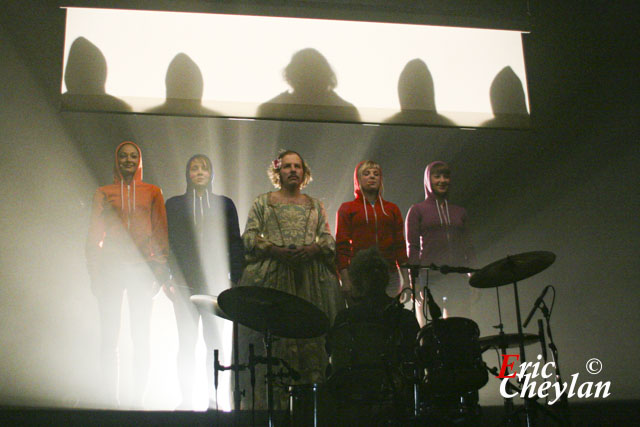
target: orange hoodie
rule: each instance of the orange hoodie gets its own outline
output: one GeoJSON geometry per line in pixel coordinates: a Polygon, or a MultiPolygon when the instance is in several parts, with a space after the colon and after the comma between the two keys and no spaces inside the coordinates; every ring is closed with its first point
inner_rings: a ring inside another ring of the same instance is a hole
{"type": "Polygon", "coordinates": [[[153,261],[151,267],[156,270],[166,264],[168,253],[167,220],[161,188],[142,181],[142,158],[140,148],[132,142],[126,141],[117,146],[114,168],[114,183],[98,188],[94,196],[90,226],[86,246],[86,253],[89,272],[91,276],[100,272],[102,268],[118,268],[113,264],[122,263],[130,264],[153,261]],[[124,180],[118,166],[117,152],[124,144],[132,144],[139,152],[139,161],[132,182],[128,185],[124,180]]]}

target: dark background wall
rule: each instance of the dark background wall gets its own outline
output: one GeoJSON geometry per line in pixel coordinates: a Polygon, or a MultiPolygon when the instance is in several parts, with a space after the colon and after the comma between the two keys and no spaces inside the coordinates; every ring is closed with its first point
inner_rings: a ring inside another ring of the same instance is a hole
{"type": "MultiPolygon", "coordinates": [[[[65,15],[52,1],[3,2],[0,18],[0,132],[1,138],[0,281],[0,404],[69,405],[77,402],[89,406],[98,360],[98,328],[96,303],[89,290],[83,252],[92,193],[97,186],[110,182],[113,149],[123,139],[132,139],[142,146],[146,181],[159,185],[167,198],[184,191],[184,163],[193,152],[206,152],[215,160],[216,191],[234,198],[243,225],[253,197],[269,189],[264,169],[280,148],[298,149],[311,165],[315,178],[307,192],[323,200],[334,230],[334,213],[352,194],[352,171],[357,161],[370,156],[382,163],[385,175],[385,197],[398,204],[405,215],[410,205],[423,199],[422,173],[427,162],[441,158],[452,165],[454,185],[452,200],[469,210],[479,267],[514,253],[545,249],[558,255],[556,262],[547,270],[519,284],[523,316],[544,286],[552,283],[558,291],[552,323],[565,377],[578,372],[582,380],[611,381],[611,399],[640,398],[640,386],[632,372],[639,352],[638,273],[639,150],[636,51],[631,29],[638,14],[625,2],[532,2],[531,33],[524,37],[533,131],[514,131],[365,126],[327,123],[243,122],[218,119],[60,112],[58,100],[65,15]],[[583,364],[592,356],[600,359],[605,367],[599,377],[589,377],[583,364]]],[[[473,317],[484,335],[493,334],[498,321],[494,290],[480,290],[473,317]]],[[[502,313],[507,332],[516,332],[512,288],[501,288],[502,313]]],[[[482,403],[500,403],[495,379],[481,391],[482,403]]],[[[205,9],[214,2],[193,2],[197,9],[205,9]]]]}

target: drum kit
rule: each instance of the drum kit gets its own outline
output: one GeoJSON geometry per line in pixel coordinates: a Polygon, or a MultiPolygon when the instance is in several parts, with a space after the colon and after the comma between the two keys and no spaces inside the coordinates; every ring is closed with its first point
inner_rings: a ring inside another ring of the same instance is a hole
{"type": "MultiPolygon", "coordinates": [[[[326,416],[321,412],[331,412],[336,401],[344,404],[351,400],[331,395],[335,390],[345,391],[356,400],[368,402],[371,407],[387,398],[385,392],[397,394],[388,401],[403,408],[392,412],[405,418],[387,425],[474,425],[479,419],[478,390],[487,384],[490,372],[497,376],[497,369],[488,367],[482,360],[482,353],[491,348],[506,354],[507,349],[519,349],[519,362],[525,362],[525,346],[540,342],[544,348],[544,330],[539,320],[539,335],[523,333],[518,292],[518,282],[539,273],[551,265],[555,259],[554,253],[538,251],[509,256],[473,272],[468,283],[474,288],[497,288],[500,334],[480,338],[479,327],[473,320],[460,317],[442,318],[426,287],[425,297],[432,320],[419,330],[411,358],[390,358],[388,348],[375,325],[365,323],[346,328],[330,328],[329,319],[319,308],[304,299],[273,289],[262,287],[239,287],[226,290],[218,296],[194,295],[191,299],[203,310],[234,322],[234,356],[231,366],[221,366],[215,354],[216,387],[219,371],[230,370],[235,374],[234,406],[238,411],[243,392],[239,388],[239,371],[250,370],[251,384],[255,384],[255,365],[266,364],[266,385],[269,427],[274,425],[274,365],[286,369],[286,375],[291,379],[288,422],[292,425],[316,426],[340,424],[340,420],[326,416]],[[325,384],[293,384],[300,376],[283,360],[272,356],[273,337],[299,339],[320,337],[326,334],[330,347],[330,374],[325,384]],[[247,364],[239,364],[238,323],[263,334],[266,357],[256,357],[251,347],[247,364]],[[516,311],[517,333],[504,334],[501,318],[498,287],[513,284],[516,311]],[[392,363],[403,363],[397,370],[405,374],[392,378],[389,374],[393,369],[392,363]],[[322,402],[328,399],[333,403],[322,402]]],[[[505,425],[519,422],[519,413],[524,412],[528,426],[535,425],[536,411],[548,411],[532,399],[525,399],[523,408],[516,410],[511,399],[505,398],[505,425]]],[[[540,297],[531,313],[540,308],[547,318],[547,332],[556,365],[556,379],[560,380],[557,365],[557,352],[551,337],[548,312],[540,297]]],[[[429,266],[442,272],[470,272],[465,268],[429,266]]],[[[510,389],[518,389],[518,385],[509,384],[510,389]]]]}

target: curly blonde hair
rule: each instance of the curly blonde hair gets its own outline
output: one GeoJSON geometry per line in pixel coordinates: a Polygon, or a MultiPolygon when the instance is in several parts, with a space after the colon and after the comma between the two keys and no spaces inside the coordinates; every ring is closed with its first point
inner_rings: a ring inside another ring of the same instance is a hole
{"type": "Polygon", "coordinates": [[[294,154],[298,156],[301,160],[303,168],[303,175],[301,184],[300,189],[305,188],[312,180],[311,170],[300,154],[298,152],[291,150],[282,150],[279,154],[270,164],[267,170],[267,174],[275,188],[280,189],[281,185],[280,177],[281,161],[283,157],[290,154],[294,154]]]}

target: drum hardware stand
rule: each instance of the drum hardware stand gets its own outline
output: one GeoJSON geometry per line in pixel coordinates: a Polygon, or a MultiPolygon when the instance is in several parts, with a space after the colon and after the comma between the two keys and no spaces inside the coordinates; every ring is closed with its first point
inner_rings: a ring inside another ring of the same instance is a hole
{"type": "Polygon", "coordinates": [[[419,265],[412,265],[408,266],[410,274],[409,273],[410,281],[410,285],[412,296],[412,312],[416,315],[416,288],[419,275],[419,271],[420,267],[419,265]]]}
{"type": "MultiPolygon", "coordinates": [[[[531,404],[554,420],[558,425],[565,426],[569,426],[566,421],[562,419],[555,414],[551,412],[548,408],[541,404],[536,399],[525,397],[525,402],[528,400],[531,404]]],[[[516,425],[517,418],[516,417],[519,412],[526,411],[524,407],[506,414],[501,423],[501,425],[516,425]]],[[[506,386],[507,390],[520,394],[522,390],[521,388],[515,385],[508,380],[506,386]]],[[[487,370],[496,377],[498,376],[498,371],[497,367],[490,368],[486,367],[487,370]]]]}
{"type": "MultiPolygon", "coordinates": [[[[535,251],[514,255],[510,255],[505,258],[487,265],[472,275],[469,282],[471,286],[478,288],[499,287],[504,285],[513,284],[517,324],[517,341],[520,352],[519,359],[521,364],[525,362],[525,338],[521,316],[517,282],[532,276],[544,270],[554,262],[557,257],[552,252],[544,251],[535,251]]],[[[540,406],[537,401],[524,397],[524,410],[528,427],[535,427],[536,405],[540,406]]],[[[505,355],[505,347],[509,347],[506,342],[501,342],[499,346],[505,355]]],[[[512,422],[514,413],[506,413],[507,421],[512,422]]],[[[502,329],[502,323],[500,320],[500,337],[504,336],[502,329]]],[[[522,375],[518,381],[522,384],[522,375]]],[[[505,402],[506,407],[510,404],[505,402]]]]}
{"type": "MultiPolygon", "coordinates": [[[[507,344],[503,339],[505,335],[504,330],[504,325],[502,321],[501,312],[500,298],[499,293],[499,287],[496,287],[496,293],[498,309],[499,319],[499,324],[492,327],[499,330],[499,335],[502,339],[500,349],[504,361],[504,357],[506,354],[507,344]]],[[[506,420],[510,425],[513,421],[512,417],[514,414],[514,409],[513,398],[509,397],[505,397],[504,400],[505,413],[506,420]]],[[[497,368],[493,369],[497,372],[494,372],[487,367],[487,369],[497,377],[498,375],[497,368]]],[[[507,386],[513,386],[509,381],[507,386]]],[[[505,376],[507,373],[505,371],[505,376]]]]}
{"type": "MultiPolygon", "coordinates": [[[[523,410],[526,417],[526,423],[528,427],[534,427],[536,420],[536,410],[540,409],[543,412],[562,425],[562,421],[554,414],[544,407],[535,399],[524,397],[524,407],[514,412],[513,409],[513,402],[511,401],[509,406],[505,401],[505,408],[506,410],[510,409],[512,411],[507,413],[507,417],[506,421],[510,423],[514,421],[513,416],[523,410]]],[[[516,308],[516,317],[518,329],[518,333],[520,338],[519,346],[520,354],[520,363],[525,363],[524,341],[524,337],[521,318],[519,299],[517,289],[517,281],[514,281],[514,296],[516,308]]],[[[520,388],[510,383],[508,384],[512,390],[520,392],[520,388]]],[[[543,301],[543,312],[546,318],[549,313],[543,301]]],[[[503,356],[505,353],[507,348],[501,348],[503,356]]],[[[566,395],[564,393],[562,398],[566,399],[566,395]]],[[[558,371],[556,371],[557,377],[558,375],[558,371]]],[[[552,343],[550,343],[551,348],[552,343]]]]}
{"type": "MultiPolygon", "coordinates": [[[[429,271],[430,267],[425,267],[418,265],[409,265],[410,277],[410,284],[412,292],[412,311],[415,317],[416,313],[416,290],[420,269],[426,269],[426,280],[424,289],[425,293],[425,300],[422,309],[425,320],[427,311],[425,306],[428,305],[430,314],[433,319],[441,317],[440,309],[434,301],[428,287],[429,279],[429,271]]],[[[413,415],[416,420],[421,416],[421,411],[420,404],[422,400],[420,394],[420,374],[418,365],[416,364],[414,368],[414,375],[413,396],[414,400],[413,411],[413,415]]]]}
{"type": "Polygon", "coordinates": [[[268,415],[268,427],[274,427],[273,412],[274,412],[273,391],[273,384],[272,361],[272,342],[273,338],[270,330],[267,328],[264,333],[264,342],[266,351],[267,363],[267,393],[268,415]]]}
{"type": "MultiPolygon", "coordinates": [[[[297,339],[318,337],[326,333],[329,327],[329,319],[321,310],[310,302],[291,294],[278,290],[260,286],[240,286],[223,291],[217,298],[221,312],[229,319],[262,334],[266,352],[267,376],[266,374],[269,427],[274,425],[272,354],[272,342],[274,336],[297,339]]],[[[255,360],[250,360],[249,366],[252,376],[252,394],[255,395],[255,360]]]]}
{"type": "MultiPolygon", "coordinates": [[[[515,279],[513,282],[515,306],[516,306],[516,316],[518,332],[520,339],[519,347],[520,353],[520,363],[524,363],[526,361],[523,331],[520,306],[519,301],[517,282],[515,279]]],[[[524,399],[524,407],[527,423],[527,427],[535,427],[535,407],[531,403],[530,399],[524,399]]],[[[510,255],[507,258],[507,265],[515,277],[515,263],[510,255]]]]}
{"type": "MultiPolygon", "coordinates": [[[[238,323],[234,321],[233,324],[232,338],[233,342],[233,358],[234,386],[233,396],[234,402],[234,408],[236,412],[240,411],[242,395],[244,395],[244,392],[240,390],[240,372],[241,368],[239,362],[239,352],[238,331],[239,327],[238,323]]],[[[238,419],[236,415],[235,420],[237,425],[238,419]]]]}
{"type": "Polygon", "coordinates": [[[237,322],[233,322],[233,363],[229,366],[224,366],[220,365],[218,355],[218,349],[214,350],[214,371],[215,385],[216,391],[218,386],[218,371],[232,370],[234,374],[234,388],[233,392],[234,406],[235,413],[234,414],[234,425],[239,425],[239,420],[241,400],[245,394],[244,390],[240,390],[240,371],[250,368],[249,365],[241,365],[239,362],[238,337],[238,326],[237,322]]]}

